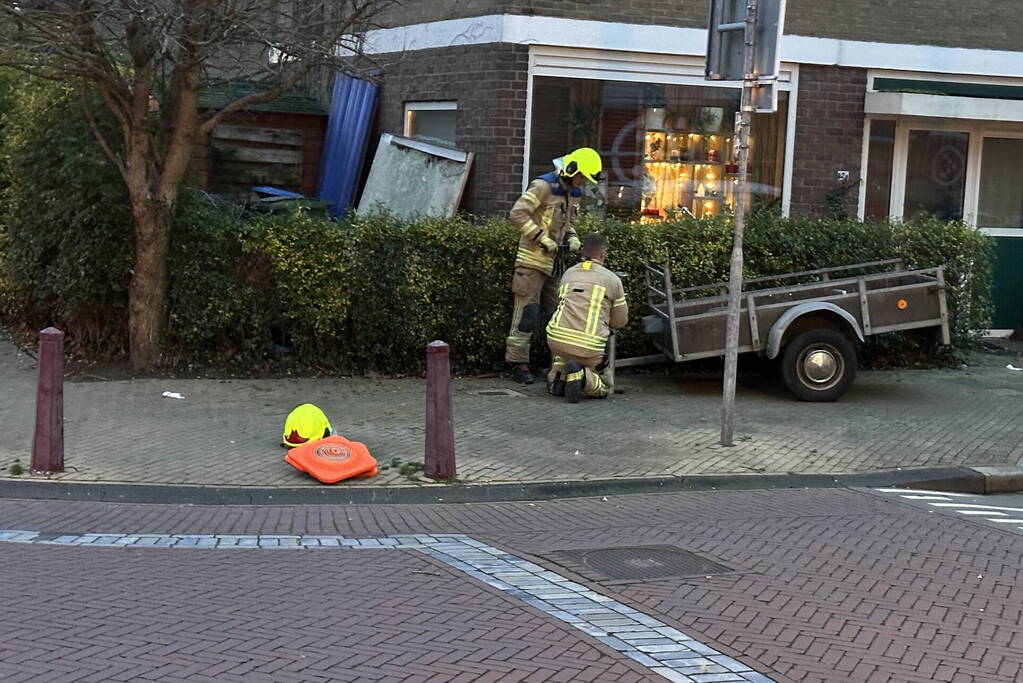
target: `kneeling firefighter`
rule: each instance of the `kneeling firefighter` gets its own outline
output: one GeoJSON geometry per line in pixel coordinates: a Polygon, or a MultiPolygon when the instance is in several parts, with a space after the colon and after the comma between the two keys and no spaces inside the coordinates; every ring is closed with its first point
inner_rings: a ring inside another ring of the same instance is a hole
{"type": "Polygon", "coordinates": [[[592,148],[580,148],[554,162],[555,170],[533,180],[514,205],[510,213],[510,221],[521,231],[512,284],[514,306],[510,330],[506,342],[506,361],[513,365],[513,380],[530,385],[534,380],[529,368],[529,358],[531,334],[544,314],[549,315],[558,304],[558,285],[564,268],[560,256],[562,251],[577,252],[581,246],[577,231],[582,184],[586,182],[599,182],[602,166],[600,155],[592,148]]]}
{"type": "Polygon", "coordinates": [[[604,266],[608,251],[608,239],[600,233],[585,235],[582,245],[582,261],[565,272],[561,281],[559,306],[547,325],[547,340],[553,359],[547,380],[548,391],[555,396],[563,396],[571,403],[577,403],[581,396],[603,399],[613,390],[604,353],[611,331],[624,326],[628,320],[628,307],[622,282],[619,276],[604,266]]]}

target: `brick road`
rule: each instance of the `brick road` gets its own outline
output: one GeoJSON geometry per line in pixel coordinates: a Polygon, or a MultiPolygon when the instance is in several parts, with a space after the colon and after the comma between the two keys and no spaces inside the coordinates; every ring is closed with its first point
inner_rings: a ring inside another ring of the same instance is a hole
{"type": "MultiPolygon", "coordinates": [[[[968,371],[941,370],[862,373],[845,400],[830,405],[794,402],[779,383],[744,377],[738,392],[737,447],[724,449],[716,444],[719,433],[719,377],[657,374],[622,375],[623,396],[571,406],[547,396],[538,384],[505,396],[491,392],[517,387],[505,379],[459,379],[453,385],[459,478],[473,482],[522,482],[701,474],[783,472],[830,473],[932,465],[1013,465],[1023,460],[1023,376],[1004,367],[1017,358],[980,355],[968,371]]],[[[276,486],[318,486],[314,481],[284,464],[278,439],[285,414],[306,400],[324,407],[339,432],[367,443],[380,461],[422,461],[425,394],[423,381],[354,379],[216,380],[143,379],[111,382],[79,375],[66,383],[66,472],[58,477],[66,480],[276,486]],[[161,398],[164,390],[181,392],[186,400],[161,398]]],[[[6,426],[0,442],[0,477],[15,459],[28,463],[34,416],[35,362],[0,342],[0,422],[6,426]]],[[[382,486],[410,483],[392,469],[371,481],[382,486]]]]}
{"type": "MultiPolygon", "coordinates": [[[[668,494],[545,502],[430,506],[211,507],[0,501],[0,527],[69,533],[322,534],[367,537],[406,533],[464,533],[562,574],[674,627],[778,681],[976,681],[1009,683],[1023,677],[1023,536],[868,492],[840,490],[668,494]],[[701,553],[736,569],[732,573],[622,583],[591,579],[554,561],[557,550],[672,545],[701,553]]],[[[217,550],[62,547],[0,543],[0,580],[9,592],[0,609],[0,671],[6,680],[134,680],[481,680],[654,680],[652,673],[610,648],[520,601],[418,553],[401,550],[217,550]]]]}

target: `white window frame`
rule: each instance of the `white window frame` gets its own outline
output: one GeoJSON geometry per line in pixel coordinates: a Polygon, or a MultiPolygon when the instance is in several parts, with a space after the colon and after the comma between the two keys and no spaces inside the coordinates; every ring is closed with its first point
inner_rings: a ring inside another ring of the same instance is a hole
{"type": "MultiPolygon", "coordinates": [[[[978,225],[980,179],[983,160],[983,142],[985,138],[1023,139],[1023,124],[1018,126],[965,120],[901,117],[877,115],[866,117],[861,168],[867,169],[871,121],[877,120],[895,120],[895,141],[893,159],[889,211],[889,218],[901,221],[904,211],[906,173],[908,160],[909,130],[932,130],[968,133],[969,139],[963,210],[963,221],[989,235],[1000,237],[1023,237],[1023,229],[1013,228],[991,228],[978,225]]],[[[865,214],[866,188],[866,177],[860,188],[858,216],[862,220],[865,214]]]]}
{"type": "MultiPolygon", "coordinates": [[[[532,124],[534,78],[538,76],[572,79],[603,80],[671,85],[741,89],[741,83],[704,80],[705,58],[697,55],[685,56],[681,55],[554,47],[533,45],[530,49],[527,82],[525,129],[522,184],[524,189],[530,181],[529,170],[532,124]]],[[[786,217],[790,214],[798,91],[798,64],[781,63],[777,90],[789,93],[786,125],[785,156],[783,162],[782,213],[786,217]]],[[[703,49],[705,43],[697,46],[703,49]]]]}
{"type": "MultiPolygon", "coordinates": [[[[423,102],[406,102],[404,105],[403,130],[403,136],[412,138],[412,121],[414,113],[420,111],[458,111],[457,101],[425,101],[423,102]]],[[[452,144],[456,143],[453,139],[452,144]]]]}
{"type": "MultiPolygon", "coordinates": [[[[1023,139],[1023,123],[1015,124],[965,119],[874,114],[865,117],[861,164],[863,175],[859,195],[858,217],[862,220],[865,214],[866,190],[866,177],[869,149],[871,122],[875,120],[895,120],[895,135],[890,196],[889,217],[894,220],[901,220],[904,212],[905,184],[908,159],[909,130],[939,130],[969,133],[969,142],[963,206],[963,221],[991,236],[1023,238],[1023,228],[990,228],[978,225],[980,179],[983,160],[983,142],[985,138],[1023,139]]],[[[915,80],[981,83],[1023,87],[1023,80],[1003,77],[954,75],[916,72],[872,70],[868,73],[867,92],[877,92],[874,86],[875,78],[894,78],[915,80]]]]}

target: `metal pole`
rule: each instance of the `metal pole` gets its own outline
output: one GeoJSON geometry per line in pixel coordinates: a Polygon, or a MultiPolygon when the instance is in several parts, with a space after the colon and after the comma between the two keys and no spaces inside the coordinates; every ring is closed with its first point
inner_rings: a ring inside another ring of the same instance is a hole
{"type": "Polygon", "coordinates": [[[737,115],[735,136],[738,147],[738,174],[735,203],[735,223],[730,267],[723,390],[721,445],[733,446],[735,396],[743,262],[743,234],[747,201],[747,173],[753,90],[756,80],[754,73],[755,26],[758,0],[747,0],[745,24],[744,75],[740,109],[737,115]]]}

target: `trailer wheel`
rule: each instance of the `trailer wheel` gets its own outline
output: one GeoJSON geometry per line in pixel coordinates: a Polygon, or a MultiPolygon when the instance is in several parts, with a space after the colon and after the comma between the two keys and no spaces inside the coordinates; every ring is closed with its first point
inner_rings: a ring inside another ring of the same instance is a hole
{"type": "Polygon", "coordinates": [[[827,402],[834,401],[843,395],[852,383],[856,373],[856,356],[852,343],[841,333],[835,330],[819,328],[804,332],[795,337],[786,347],[781,364],[782,378],[789,389],[799,400],[815,402],[827,402]]]}

